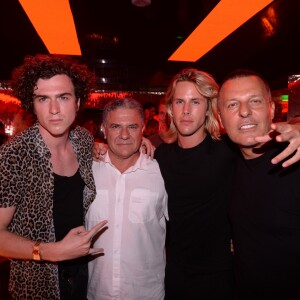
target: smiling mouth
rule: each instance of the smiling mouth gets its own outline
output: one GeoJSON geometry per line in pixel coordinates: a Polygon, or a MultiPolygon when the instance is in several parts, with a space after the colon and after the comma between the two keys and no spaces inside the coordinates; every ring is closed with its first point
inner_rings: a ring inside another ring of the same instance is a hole
{"type": "Polygon", "coordinates": [[[246,124],[241,126],[240,125],[240,130],[244,130],[251,129],[257,126],[256,124],[246,124]]]}

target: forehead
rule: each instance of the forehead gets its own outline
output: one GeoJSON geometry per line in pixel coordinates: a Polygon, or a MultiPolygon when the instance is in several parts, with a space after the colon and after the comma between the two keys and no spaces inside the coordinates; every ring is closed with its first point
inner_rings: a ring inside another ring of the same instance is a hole
{"type": "Polygon", "coordinates": [[[137,109],[127,108],[118,108],[109,112],[108,113],[107,118],[107,122],[110,123],[130,124],[133,123],[141,123],[142,121],[142,119],[138,110],[137,109]]]}
{"type": "Polygon", "coordinates": [[[198,90],[193,82],[185,81],[181,81],[177,83],[174,92],[174,98],[180,98],[184,96],[188,96],[190,95],[194,97],[196,96],[199,97],[203,97],[198,90]]]}
{"type": "Polygon", "coordinates": [[[264,97],[269,95],[268,94],[264,83],[259,77],[253,76],[249,76],[245,77],[235,78],[229,80],[224,83],[220,90],[219,95],[221,100],[234,99],[241,97],[262,96],[264,97]]]}
{"type": "Polygon", "coordinates": [[[62,90],[74,91],[74,86],[70,77],[64,74],[59,74],[61,75],[56,75],[48,79],[43,79],[41,78],[37,80],[36,86],[38,90],[46,89],[49,90],[59,89],[62,90]]]}

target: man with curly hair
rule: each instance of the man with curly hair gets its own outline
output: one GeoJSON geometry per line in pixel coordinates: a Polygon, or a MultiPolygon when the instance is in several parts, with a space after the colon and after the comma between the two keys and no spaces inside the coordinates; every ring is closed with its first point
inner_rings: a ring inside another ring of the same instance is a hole
{"type": "Polygon", "coordinates": [[[92,157],[93,137],[84,129],[73,125],[78,109],[88,97],[93,81],[93,76],[86,66],[66,57],[38,55],[34,57],[26,57],[23,65],[13,71],[12,84],[15,96],[21,100],[23,108],[33,112],[37,118],[36,124],[12,139],[0,149],[0,255],[11,259],[11,267],[9,289],[13,299],[86,299],[87,279],[87,255],[101,252],[103,249],[91,248],[91,240],[106,222],[101,222],[88,231],[84,227],[84,216],[95,196],[95,185],[92,172],[92,157]]]}

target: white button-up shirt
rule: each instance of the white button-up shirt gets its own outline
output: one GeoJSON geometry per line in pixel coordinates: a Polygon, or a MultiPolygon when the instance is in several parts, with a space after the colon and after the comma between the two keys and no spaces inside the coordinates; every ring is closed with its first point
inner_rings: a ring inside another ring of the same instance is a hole
{"type": "Polygon", "coordinates": [[[93,162],[93,171],[97,193],[96,198],[90,207],[86,216],[86,225],[89,230],[101,220],[108,220],[108,229],[95,241],[94,247],[104,247],[105,254],[97,257],[89,262],[89,274],[88,299],[107,300],[117,299],[124,300],[159,300],[164,298],[165,247],[165,239],[166,231],[165,218],[167,218],[167,194],[165,190],[164,182],[157,162],[141,154],[135,165],[122,173],[112,165],[107,152],[103,162],[93,162]]]}

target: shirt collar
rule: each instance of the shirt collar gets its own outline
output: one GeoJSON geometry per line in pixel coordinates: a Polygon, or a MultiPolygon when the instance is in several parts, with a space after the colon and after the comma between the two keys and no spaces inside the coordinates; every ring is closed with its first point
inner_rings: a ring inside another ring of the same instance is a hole
{"type": "MultiPolygon", "coordinates": [[[[147,155],[145,154],[140,154],[140,155],[138,159],[133,166],[129,167],[124,173],[127,173],[134,172],[139,169],[143,170],[147,170],[148,166],[148,161],[149,159],[147,155]]],[[[107,151],[105,155],[104,154],[103,162],[109,164],[114,168],[116,167],[112,164],[112,163],[110,159],[108,151],[107,151]]]]}

